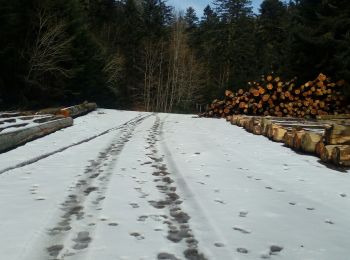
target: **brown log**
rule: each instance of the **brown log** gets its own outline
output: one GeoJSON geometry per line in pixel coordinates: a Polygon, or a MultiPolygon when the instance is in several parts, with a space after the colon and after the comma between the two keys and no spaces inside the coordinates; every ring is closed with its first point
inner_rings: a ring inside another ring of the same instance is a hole
{"type": "Polygon", "coordinates": [[[315,151],[318,156],[320,157],[323,150],[325,146],[324,142],[323,141],[322,139],[321,141],[319,141],[316,145],[315,151]]]}
{"type": "Polygon", "coordinates": [[[292,148],[296,150],[300,150],[301,148],[301,141],[304,135],[305,135],[305,131],[303,130],[299,130],[301,131],[295,131],[295,132],[293,136],[293,141],[292,148]]]}
{"type": "Polygon", "coordinates": [[[307,131],[302,137],[301,144],[301,150],[308,153],[316,153],[316,145],[321,141],[323,137],[322,134],[311,132],[307,131]]]}
{"type": "Polygon", "coordinates": [[[293,143],[293,140],[294,132],[286,132],[283,138],[283,140],[284,144],[288,147],[292,147],[293,143]]]}
{"type": "Polygon", "coordinates": [[[287,129],[282,127],[283,126],[277,126],[279,127],[275,127],[273,130],[272,140],[276,142],[283,142],[284,135],[287,133],[287,129]]]}
{"type": "Polygon", "coordinates": [[[56,120],[50,121],[31,127],[22,129],[18,129],[14,131],[1,134],[0,137],[0,152],[2,152],[15,148],[28,142],[38,138],[49,134],[66,127],[73,125],[73,120],[71,117],[61,118],[60,117],[56,120]]]}
{"type": "Polygon", "coordinates": [[[323,162],[328,162],[332,161],[332,157],[333,149],[337,148],[335,147],[339,147],[342,145],[325,145],[321,151],[320,157],[323,162]]]}
{"type": "Polygon", "coordinates": [[[333,124],[333,125],[325,130],[325,140],[326,144],[332,145],[339,144],[350,144],[350,126],[348,125],[343,125],[333,124]]]}
{"type": "MultiPolygon", "coordinates": [[[[67,117],[70,117],[75,118],[86,114],[96,109],[97,107],[96,103],[91,103],[85,102],[82,104],[65,108],[61,109],[58,113],[67,117]]],[[[222,101],[218,102],[223,105],[224,103],[223,101],[221,102],[222,101]]]]}
{"type": "Polygon", "coordinates": [[[340,166],[350,166],[350,145],[344,145],[340,146],[336,146],[332,151],[332,162],[337,165],[340,166]]]}

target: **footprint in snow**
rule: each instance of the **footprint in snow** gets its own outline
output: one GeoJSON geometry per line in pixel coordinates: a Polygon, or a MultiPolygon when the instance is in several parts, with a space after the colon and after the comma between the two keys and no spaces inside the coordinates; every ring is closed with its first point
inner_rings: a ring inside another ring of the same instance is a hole
{"type": "Polygon", "coordinates": [[[142,165],[152,164],[152,162],[150,161],[148,161],[141,164],[142,165]]]}
{"type": "Polygon", "coordinates": [[[297,204],[294,202],[289,202],[289,204],[294,206],[295,205],[297,204]]]}
{"type": "Polygon", "coordinates": [[[89,235],[89,232],[85,231],[83,231],[78,233],[76,238],[72,240],[76,242],[76,244],[72,247],[77,250],[81,250],[87,248],[92,239],[91,238],[89,235]]]}
{"type": "Polygon", "coordinates": [[[52,246],[51,246],[47,248],[46,249],[50,256],[55,257],[57,257],[58,256],[60,252],[64,247],[63,245],[54,245],[52,246]]]}
{"type": "Polygon", "coordinates": [[[334,224],[334,222],[328,219],[324,221],[326,222],[324,223],[330,224],[334,224]]]}
{"type": "Polygon", "coordinates": [[[146,238],[139,233],[137,232],[133,232],[129,234],[134,237],[138,240],[142,240],[146,238]]]}
{"type": "Polygon", "coordinates": [[[167,253],[163,252],[161,254],[160,252],[157,256],[157,259],[160,260],[180,260],[177,258],[172,254],[167,253]]]}
{"type": "Polygon", "coordinates": [[[246,217],[248,215],[248,211],[240,211],[239,213],[239,217],[246,217]]]}
{"type": "Polygon", "coordinates": [[[316,209],[312,207],[307,207],[309,208],[305,208],[310,211],[312,211],[316,209]]]}
{"type": "Polygon", "coordinates": [[[221,200],[218,199],[214,200],[214,201],[221,204],[225,204],[225,202],[221,200]]]}
{"type": "Polygon", "coordinates": [[[269,186],[268,186],[264,188],[272,190],[273,188],[269,186]]]}
{"type": "Polygon", "coordinates": [[[141,216],[139,216],[137,221],[144,222],[148,217],[149,216],[143,215],[141,216]]]}
{"type": "Polygon", "coordinates": [[[283,248],[283,247],[276,245],[272,245],[271,247],[270,245],[270,250],[269,255],[275,255],[284,249],[283,248]]]}
{"type": "Polygon", "coordinates": [[[237,248],[236,250],[238,253],[247,254],[249,251],[245,248],[237,248]]]}
{"type": "Polygon", "coordinates": [[[217,247],[224,247],[226,246],[222,243],[221,243],[218,242],[213,244],[217,247]]]}
{"type": "Polygon", "coordinates": [[[345,197],[346,197],[348,196],[344,193],[340,194],[340,196],[344,198],[345,197]]]}
{"type": "Polygon", "coordinates": [[[238,227],[233,227],[233,230],[238,231],[244,234],[250,234],[251,232],[242,228],[238,227]]]}

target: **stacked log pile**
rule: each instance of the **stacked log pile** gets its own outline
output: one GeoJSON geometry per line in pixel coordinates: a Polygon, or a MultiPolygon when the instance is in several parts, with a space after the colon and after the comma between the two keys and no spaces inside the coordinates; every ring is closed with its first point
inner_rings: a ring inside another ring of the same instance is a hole
{"type": "Polygon", "coordinates": [[[261,116],[233,115],[226,117],[226,120],[235,125],[245,128],[247,131],[257,135],[263,135],[276,142],[281,142],[292,149],[300,152],[317,155],[324,163],[332,163],[338,166],[350,166],[350,118],[348,114],[336,116],[334,120],[330,115],[325,118],[313,119],[304,119],[296,117],[283,117],[261,116]]]}
{"type": "Polygon", "coordinates": [[[4,125],[6,122],[11,124],[7,124],[0,131],[0,153],[4,152],[46,135],[47,135],[56,131],[73,125],[73,120],[71,117],[57,116],[37,116],[13,118],[8,118],[3,120],[0,114],[0,125],[4,125]],[[17,123],[17,121],[21,121],[17,123]]]}
{"type": "Polygon", "coordinates": [[[0,153],[15,148],[28,142],[54,132],[63,128],[68,127],[73,125],[73,118],[84,115],[96,109],[96,103],[91,103],[85,102],[78,105],[65,108],[51,108],[38,111],[10,112],[6,112],[0,113],[0,153]]]}
{"type": "Polygon", "coordinates": [[[278,77],[274,77],[270,75],[262,78],[260,82],[249,82],[247,91],[240,89],[235,93],[226,89],[224,100],[214,100],[207,111],[201,116],[210,117],[224,117],[237,114],[258,115],[285,117],[310,117],[314,118],[318,116],[347,113],[350,109],[345,106],[345,99],[342,93],[342,88],[346,82],[342,80],[337,82],[333,82],[323,74],[320,74],[315,80],[307,82],[301,86],[297,86],[295,79],[285,82],[278,77]]]}

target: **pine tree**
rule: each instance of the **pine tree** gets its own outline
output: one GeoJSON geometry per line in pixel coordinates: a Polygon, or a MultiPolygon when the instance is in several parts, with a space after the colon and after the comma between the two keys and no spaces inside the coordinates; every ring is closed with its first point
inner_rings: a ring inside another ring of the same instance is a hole
{"type": "Polygon", "coordinates": [[[281,73],[281,68],[284,64],[285,52],[287,48],[287,41],[288,35],[287,26],[288,18],[287,7],[279,0],[264,0],[260,7],[260,14],[257,21],[257,52],[259,71],[262,74],[270,73],[272,71],[277,73],[281,73]]]}
{"type": "Polygon", "coordinates": [[[184,18],[186,25],[188,29],[192,29],[197,27],[199,20],[193,7],[188,7],[186,10],[186,12],[184,18]]]}
{"type": "Polygon", "coordinates": [[[350,58],[349,53],[350,15],[350,2],[345,0],[327,0],[322,2],[309,0],[302,0],[297,3],[294,26],[294,38],[291,44],[291,49],[294,55],[290,55],[291,70],[303,80],[313,77],[321,72],[341,78],[349,79],[349,68],[350,58]]]}

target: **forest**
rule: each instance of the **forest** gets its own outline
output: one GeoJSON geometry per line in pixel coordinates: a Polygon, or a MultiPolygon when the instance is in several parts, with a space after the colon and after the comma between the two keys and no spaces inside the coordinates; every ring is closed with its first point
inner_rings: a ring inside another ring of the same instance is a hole
{"type": "MultiPolygon", "coordinates": [[[[178,12],[164,0],[0,0],[0,109],[31,109],[74,104],[87,100],[96,102],[100,107],[165,112],[194,112],[198,106],[210,103],[213,99],[223,97],[226,89],[234,91],[247,86],[247,82],[257,79],[262,75],[275,74],[287,80],[296,77],[296,81],[303,82],[316,78],[319,73],[323,73],[335,80],[343,79],[350,83],[350,0],[295,0],[287,2],[276,0],[264,0],[257,13],[253,12],[252,2],[248,0],[214,0],[198,15],[190,5],[186,10],[178,12]]],[[[345,85],[345,94],[350,95],[350,86],[345,85]]]]}

